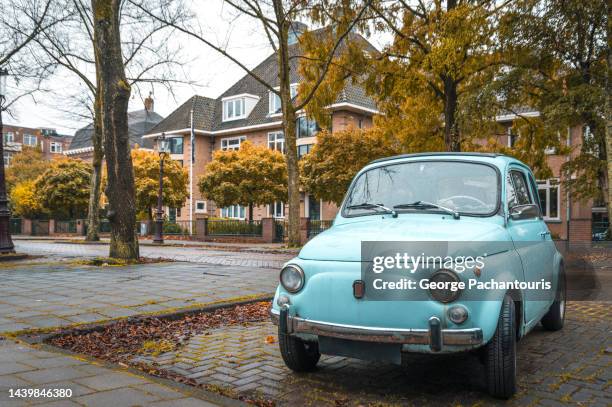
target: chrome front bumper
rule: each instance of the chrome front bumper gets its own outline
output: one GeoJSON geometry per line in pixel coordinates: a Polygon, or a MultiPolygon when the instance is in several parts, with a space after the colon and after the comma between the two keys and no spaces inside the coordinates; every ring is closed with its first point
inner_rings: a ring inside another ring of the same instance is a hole
{"type": "Polygon", "coordinates": [[[358,341],[384,343],[400,344],[429,345],[432,351],[440,351],[444,345],[460,345],[476,347],[483,344],[483,334],[481,328],[455,329],[441,329],[440,321],[436,316],[429,319],[429,329],[393,329],[336,324],[320,321],[311,320],[289,315],[288,310],[277,310],[271,309],[270,314],[272,322],[276,325],[280,325],[285,334],[299,333],[358,341]]]}

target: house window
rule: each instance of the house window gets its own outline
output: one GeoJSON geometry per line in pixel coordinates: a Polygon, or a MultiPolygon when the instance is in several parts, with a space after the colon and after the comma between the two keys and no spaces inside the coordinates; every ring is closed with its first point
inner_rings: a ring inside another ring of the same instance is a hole
{"type": "MultiPolygon", "coordinates": [[[[281,113],[282,107],[281,99],[279,95],[269,90],[269,114],[281,113]]],[[[290,85],[290,96],[293,100],[297,94],[298,85],[299,84],[295,83],[290,85]]],[[[276,88],[277,90],[280,88],[276,88]]]]}
{"type": "Polygon", "coordinates": [[[9,143],[13,143],[14,141],[14,133],[12,132],[8,132],[4,134],[4,142],[5,144],[9,143]]]}
{"type": "Polygon", "coordinates": [[[4,166],[7,167],[10,165],[11,159],[11,155],[10,153],[5,151],[3,154],[4,162],[4,166]]]}
{"type": "Polygon", "coordinates": [[[53,153],[61,153],[62,151],[62,144],[58,142],[51,142],[50,145],[50,152],[53,153]]]}
{"type": "Polygon", "coordinates": [[[173,154],[183,154],[183,137],[173,137],[168,140],[169,142],[170,153],[173,154]]]}
{"type": "Polygon", "coordinates": [[[282,105],[280,96],[270,91],[269,94],[269,113],[272,114],[276,113],[280,113],[282,109],[282,105]]]}
{"type": "Polygon", "coordinates": [[[26,133],[23,137],[23,144],[28,145],[26,146],[36,147],[37,145],[37,137],[33,135],[27,134],[26,133]]]}
{"type": "Polygon", "coordinates": [[[302,157],[310,152],[313,146],[313,144],[303,144],[305,145],[300,145],[296,148],[298,148],[298,158],[300,158],[301,160],[302,157]]]}
{"type": "Polygon", "coordinates": [[[320,129],[316,121],[309,119],[305,116],[301,116],[303,117],[298,118],[296,124],[296,128],[297,138],[302,138],[311,137],[315,135],[320,129]]]}
{"type": "Polygon", "coordinates": [[[538,187],[538,191],[543,215],[545,220],[559,220],[560,218],[559,214],[560,192],[558,181],[558,179],[550,179],[543,181],[537,181],[538,187]]]}
{"type": "Polygon", "coordinates": [[[277,201],[268,206],[269,214],[269,215],[273,217],[274,218],[284,218],[284,212],[285,214],[284,207],[284,203],[279,201],[277,201]]]}
{"type": "Polygon", "coordinates": [[[206,205],[206,201],[202,201],[198,200],[195,205],[195,213],[206,213],[207,211],[206,205]]]}
{"type": "Polygon", "coordinates": [[[221,139],[221,150],[225,151],[230,150],[237,150],[240,148],[240,144],[244,141],[246,140],[246,136],[242,136],[238,137],[228,138],[221,139]]]}
{"type": "Polygon", "coordinates": [[[513,133],[513,131],[512,127],[508,127],[507,131],[508,141],[508,147],[513,148],[515,145],[518,138],[518,135],[513,133]]]}
{"type": "Polygon", "coordinates": [[[285,149],[285,143],[284,136],[283,132],[271,132],[273,133],[268,133],[268,147],[273,150],[279,151],[284,153],[285,149]]]}
{"type": "Polygon", "coordinates": [[[221,217],[227,218],[238,219],[245,219],[246,208],[244,206],[238,205],[234,205],[226,207],[225,207],[221,209],[221,217]]]}
{"type": "Polygon", "coordinates": [[[232,120],[241,119],[246,117],[245,108],[245,98],[236,98],[223,101],[223,120],[226,121],[232,120]]]}

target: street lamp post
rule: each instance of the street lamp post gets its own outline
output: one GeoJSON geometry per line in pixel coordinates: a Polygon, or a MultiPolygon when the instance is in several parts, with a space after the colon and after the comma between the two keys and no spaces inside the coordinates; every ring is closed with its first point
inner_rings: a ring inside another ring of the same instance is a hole
{"type": "Polygon", "coordinates": [[[2,116],[6,99],[8,70],[0,68],[0,153],[0,254],[5,254],[14,253],[14,246],[10,234],[10,211],[8,207],[8,201],[6,189],[4,157],[4,138],[2,116]]]}
{"type": "Polygon", "coordinates": [[[163,180],[164,162],[168,155],[169,151],[169,140],[167,140],[164,132],[158,137],[156,139],[157,147],[160,160],[159,184],[157,205],[156,218],[156,228],[153,243],[160,244],[164,244],[163,235],[163,217],[164,213],[163,208],[163,180]]]}

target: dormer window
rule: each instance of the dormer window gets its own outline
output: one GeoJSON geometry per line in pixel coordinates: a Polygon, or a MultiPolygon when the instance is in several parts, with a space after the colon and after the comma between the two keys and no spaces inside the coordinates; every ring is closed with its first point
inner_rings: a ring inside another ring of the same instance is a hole
{"type": "Polygon", "coordinates": [[[259,99],[257,96],[248,94],[236,95],[238,96],[227,97],[222,99],[223,105],[223,121],[229,121],[243,119],[247,117],[253,109],[259,99]]]}
{"type": "Polygon", "coordinates": [[[237,99],[233,99],[227,100],[223,102],[224,120],[240,119],[245,117],[244,98],[237,99]]]}
{"type": "MultiPolygon", "coordinates": [[[[279,95],[269,90],[269,114],[274,114],[281,113],[282,109],[281,99],[279,95]]],[[[299,84],[295,83],[290,85],[290,96],[292,100],[297,94],[298,85],[299,84]]],[[[278,89],[278,87],[274,89],[278,89]]]]}

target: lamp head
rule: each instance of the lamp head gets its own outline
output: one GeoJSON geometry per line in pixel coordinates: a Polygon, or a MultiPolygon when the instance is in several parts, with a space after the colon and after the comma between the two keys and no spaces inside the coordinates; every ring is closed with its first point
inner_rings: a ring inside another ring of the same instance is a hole
{"type": "Polygon", "coordinates": [[[158,153],[161,155],[165,155],[170,153],[170,140],[166,138],[165,133],[162,133],[156,140],[158,153]]]}

